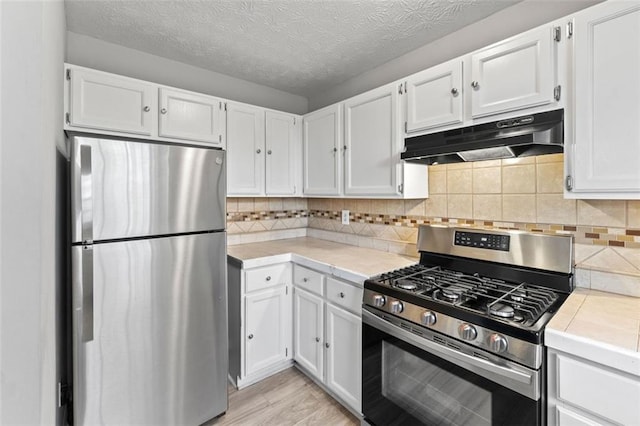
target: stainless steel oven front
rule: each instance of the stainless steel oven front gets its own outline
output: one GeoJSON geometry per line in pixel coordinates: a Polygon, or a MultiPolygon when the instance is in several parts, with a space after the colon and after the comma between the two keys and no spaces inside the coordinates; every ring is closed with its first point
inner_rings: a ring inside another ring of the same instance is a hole
{"type": "Polygon", "coordinates": [[[363,354],[362,375],[363,415],[368,423],[376,426],[399,425],[540,425],[544,423],[544,366],[537,370],[515,363],[371,307],[366,305],[363,309],[363,354]]]}

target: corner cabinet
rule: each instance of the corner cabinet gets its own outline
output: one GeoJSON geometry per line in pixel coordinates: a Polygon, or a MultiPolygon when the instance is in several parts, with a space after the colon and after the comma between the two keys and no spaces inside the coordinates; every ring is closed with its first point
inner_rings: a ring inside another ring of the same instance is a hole
{"type": "Polygon", "coordinates": [[[363,291],[361,287],[332,277],[299,265],[294,265],[293,281],[294,285],[294,359],[300,368],[357,413],[361,413],[361,344],[362,340],[360,311],[363,291]]]}
{"type": "Polygon", "coordinates": [[[573,15],[573,69],[572,106],[573,116],[569,118],[571,141],[565,148],[565,163],[566,177],[565,197],[588,199],[640,199],[640,191],[640,85],[637,80],[640,75],[640,4],[636,2],[604,2],[573,15]]]}
{"type": "Polygon", "coordinates": [[[304,195],[341,195],[341,184],[342,152],[344,148],[342,141],[342,104],[335,104],[304,116],[303,135],[304,157],[303,165],[304,173],[304,195]]]}
{"type": "Polygon", "coordinates": [[[245,387],[292,365],[292,323],[291,264],[287,262],[268,266],[244,269],[233,263],[228,263],[229,301],[229,375],[232,382],[239,388],[245,387]]]}

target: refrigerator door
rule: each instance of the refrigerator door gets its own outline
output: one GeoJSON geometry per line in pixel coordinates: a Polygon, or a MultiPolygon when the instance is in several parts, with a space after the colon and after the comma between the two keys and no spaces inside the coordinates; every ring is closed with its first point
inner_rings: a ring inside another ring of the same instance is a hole
{"type": "Polygon", "coordinates": [[[225,232],[217,232],[72,247],[73,271],[74,409],[75,424],[109,424],[198,425],[226,411],[228,358],[225,232]]]}
{"type": "Polygon", "coordinates": [[[71,178],[72,188],[72,242],[76,243],[157,235],[164,235],[225,229],[226,219],[226,185],[225,152],[221,150],[182,145],[139,142],[111,139],[100,139],[76,136],[72,140],[71,178]]]}

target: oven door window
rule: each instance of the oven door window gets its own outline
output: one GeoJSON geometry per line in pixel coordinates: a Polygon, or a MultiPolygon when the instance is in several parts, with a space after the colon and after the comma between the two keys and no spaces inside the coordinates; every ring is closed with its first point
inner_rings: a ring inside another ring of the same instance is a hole
{"type": "Polygon", "coordinates": [[[533,400],[448,361],[391,336],[363,323],[363,412],[367,420],[374,425],[414,425],[418,424],[433,425],[535,425],[541,423],[541,402],[533,400]]]}

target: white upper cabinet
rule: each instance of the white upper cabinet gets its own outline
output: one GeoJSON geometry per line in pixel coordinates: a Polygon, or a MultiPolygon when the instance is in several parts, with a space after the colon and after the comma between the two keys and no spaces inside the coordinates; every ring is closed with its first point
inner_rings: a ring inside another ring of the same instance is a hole
{"type": "Polygon", "coordinates": [[[636,2],[607,2],[592,7],[576,14],[573,33],[573,108],[574,114],[572,126],[573,145],[566,145],[565,156],[567,174],[565,196],[572,198],[609,198],[640,199],[640,85],[638,81],[640,74],[640,4],[636,2]]]}
{"type": "Polygon", "coordinates": [[[267,111],[266,116],[266,195],[296,195],[301,160],[300,149],[300,121],[297,117],[290,114],[267,111]]]}
{"type": "Polygon", "coordinates": [[[303,138],[304,148],[304,160],[303,164],[304,174],[304,195],[341,195],[341,160],[343,148],[342,137],[343,128],[342,123],[342,104],[335,104],[306,115],[303,120],[304,124],[303,138]]]}
{"type": "Polygon", "coordinates": [[[229,195],[264,195],[265,134],[265,109],[244,104],[229,102],[227,106],[227,186],[229,195]]]}
{"type": "Polygon", "coordinates": [[[160,88],[159,117],[159,136],[169,138],[206,142],[216,146],[223,147],[222,129],[224,118],[222,101],[216,98],[167,88],[160,88]]]}
{"type": "Polygon", "coordinates": [[[556,54],[553,38],[553,26],[544,26],[478,51],[471,55],[471,78],[466,89],[471,91],[471,114],[474,119],[479,117],[547,104],[554,101],[556,54]]]}
{"type": "Polygon", "coordinates": [[[400,85],[400,92],[406,92],[407,105],[406,128],[407,133],[448,125],[463,123],[463,59],[455,59],[410,76],[406,81],[405,85],[400,85]]]}
{"type": "Polygon", "coordinates": [[[69,89],[67,124],[75,127],[150,136],[153,134],[156,123],[154,119],[157,105],[157,88],[150,84],[131,79],[110,74],[86,69],[76,68],[67,70],[67,75],[70,80],[69,89]]]}
{"type": "Polygon", "coordinates": [[[345,165],[344,169],[345,173],[344,191],[346,195],[393,195],[400,192],[398,185],[398,173],[399,157],[403,142],[400,127],[399,95],[396,84],[390,84],[344,101],[345,127],[345,145],[344,149],[345,165]]]}

